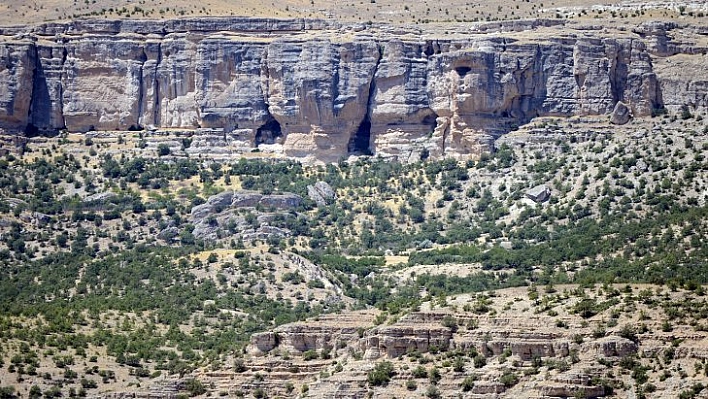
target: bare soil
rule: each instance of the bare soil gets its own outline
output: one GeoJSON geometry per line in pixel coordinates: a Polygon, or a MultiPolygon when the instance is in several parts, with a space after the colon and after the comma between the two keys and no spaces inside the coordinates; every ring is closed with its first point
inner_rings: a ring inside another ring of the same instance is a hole
{"type": "Polygon", "coordinates": [[[375,22],[429,24],[454,22],[487,21],[532,18],[563,18],[593,20],[598,23],[610,20],[631,21],[638,19],[679,19],[697,20],[707,13],[708,5],[701,1],[687,1],[679,3],[665,1],[639,2],[590,0],[559,0],[539,2],[526,0],[494,1],[445,0],[441,1],[428,0],[409,2],[397,0],[292,0],[272,1],[244,0],[210,0],[203,2],[195,2],[187,0],[162,0],[156,1],[136,0],[53,0],[39,1],[5,0],[0,3],[0,25],[30,24],[49,21],[65,21],[79,18],[138,19],[156,19],[209,16],[242,16],[288,18],[322,18],[353,22],[375,22]]]}

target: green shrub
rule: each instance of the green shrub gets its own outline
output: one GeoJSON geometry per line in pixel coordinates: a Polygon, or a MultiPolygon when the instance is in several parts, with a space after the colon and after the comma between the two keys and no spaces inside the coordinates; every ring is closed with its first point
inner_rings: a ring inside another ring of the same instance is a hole
{"type": "Polygon", "coordinates": [[[370,385],[377,386],[383,386],[387,384],[395,373],[393,363],[386,361],[376,364],[373,370],[369,372],[367,376],[367,380],[370,385]]]}
{"type": "Polygon", "coordinates": [[[461,384],[461,389],[462,387],[463,392],[467,392],[471,391],[474,387],[476,379],[477,378],[473,375],[466,377],[461,384]]]}
{"type": "Polygon", "coordinates": [[[310,349],[312,350],[308,350],[303,353],[303,359],[306,361],[314,360],[318,358],[319,356],[317,352],[317,351],[310,349]]]}
{"type": "Polygon", "coordinates": [[[513,387],[515,385],[519,382],[519,378],[515,373],[508,371],[506,371],[502,376],[499,381],[507,388],[513,387]]]}
{"type": "Polygon", "coordinates": [[[166,144],[159,144],[157,148],[158,156],[165,156],[170,155],[171,151],[170,147],[166,144]]]}
{"type": "Polygon", "coordinates": [[[411,379],[406,381],[406,389],[410,391],[415,391],[417,388],[417,383],[415,380],[411,379]]]}
{"type": "Polygon", "coordinates": [[[199,380],[195,378],[192,378],[185,381],[184,389],[188,392],[190,397],[197,396],[203,394],[207,392],[207,390],[203,383],[199,380]]]}

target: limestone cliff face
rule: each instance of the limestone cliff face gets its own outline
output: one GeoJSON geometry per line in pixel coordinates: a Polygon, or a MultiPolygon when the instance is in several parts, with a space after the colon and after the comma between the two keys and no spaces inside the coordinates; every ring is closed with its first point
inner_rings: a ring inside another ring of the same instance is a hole
{"type": "Polygon", "coordinates": [[[6,46],[0,47],[0,59],[3,64],[0,68],[0,118],[3,126],[9,129],[21,129],[27,125],[29,106],[32,96],[33,66],[36,62],[36,55],[29,43],[19,42],[6,46]]]}
{"type": "Polygon", "coordinates": [[[488,149],[495,138],[536,116],[598,115],[611,113],[618,101],[626,104],[634,116],[649,115],[654,108],[706,107],[705,78],[696,80],[686,68],[672,67],[671,58],[691,65],[705,63],[701,48],[676,41],[669,34],[675,25],[651,24],[612,36],[594,28],[576,29],[548,22],[456,26],[449,32],[431,32],[418,29],[360,25],[340,26],[321,21],[225,18],[160,21],[89,21],[0,29],[0,128],[18,132],[116,130],[152,128],[224,128],[224,140],[239,141],[244,148],[268,145],[289,156],[333,161],[352,153],[373,153],[408,161],[424,156],[470,158],[488,149]],[[656,63],[665,67],[656,72],[656,63]]]}

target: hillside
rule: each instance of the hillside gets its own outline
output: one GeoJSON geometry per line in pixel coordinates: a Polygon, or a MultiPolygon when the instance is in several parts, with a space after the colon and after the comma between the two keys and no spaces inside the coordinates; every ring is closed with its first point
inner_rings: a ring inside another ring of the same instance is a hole
{"type": "Polygon", "coordinates": [[[420,394],[463,395],[598,396],[635,392],[651,395],[697,389],[705,356],[702,350],[705,267],[705,153],[708,149],[702,114],[668,114],[610,128],[602,118],[538,119],[497,141],[497,151],[476,161],[441,160],[402,164],[362,156],[326,166],[306,166],[253,153],[238,160],[213,162],[203,155],[189,155],[191,137],[116,132],[29,139],[23,155],[6,155],[3,161],[2,385],[23,396],[35,391],[48,395],[106,395],[111,392],[138,392],[231,395],[305,396],[330,397],[334,391],[357,398],[371,390],[375,395],[402,395],[409,389],[420,394]],[[390,360],[394,380],[387,385],[367,380],[370,366],[390,360]],[[418,366],[441,373],[439,382],[411,374],[418,366]],[[473,366],[478,353],[485,357],[486,366],[473,366]],[[275,328],[274,335],[251,335],[275,328]],[[286,323],[308,319],[301,327],[286,323]],[[675,345],[670,355],[662,342],[675,345]]]}
{"type": "Polygon", "coordinates": [[[39,398],[393,398],[708,398],[707,302],[708,260],[708,40],[705,2],[598,3],[582,0],[487,2],[331,2],[287,0],[272,4],[246,1],[148,2],[116,0],[21,2],[0,3],[0,281],[0,399],[39,398]]]}

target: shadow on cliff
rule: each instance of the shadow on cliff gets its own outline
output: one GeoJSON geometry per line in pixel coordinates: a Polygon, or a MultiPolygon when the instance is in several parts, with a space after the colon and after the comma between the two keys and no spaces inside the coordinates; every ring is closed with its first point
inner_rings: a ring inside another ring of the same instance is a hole
{"type": "MultiPolygon", "coordinates": [[[[52,98],[48,84],[44,66],[38,53],[37,47],[34,47],[33,58],[33,62],[34,66],[33,70],[32,93],[30,99],[30,103],[27,120],[28,122],[24,130],[24,134],[28,137],[43,136],[55,136],[63,126],[59,128],[52,127],[52,98]]],[[[66,58],[66,50],[63,51],[62,64],[66,58]]]]}

